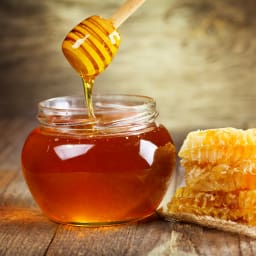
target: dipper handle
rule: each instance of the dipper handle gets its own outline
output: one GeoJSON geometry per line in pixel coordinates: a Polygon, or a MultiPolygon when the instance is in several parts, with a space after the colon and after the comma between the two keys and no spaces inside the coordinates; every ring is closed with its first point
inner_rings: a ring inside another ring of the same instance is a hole
{"type": "Polygon", "coordinates": [[[117,28],[137,10],[146,0],[126,0],[126,2],[112,15],[110,19],[113,23],[114,27],[117,28]]]}

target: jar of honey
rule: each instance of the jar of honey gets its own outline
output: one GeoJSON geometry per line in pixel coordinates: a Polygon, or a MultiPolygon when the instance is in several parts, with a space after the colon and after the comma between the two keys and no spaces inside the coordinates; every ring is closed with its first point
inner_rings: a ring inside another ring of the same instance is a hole
{"type": "Polygon", "coordinates": [[[88,117],[83,97],[59,97],[46,100],[39,103],[38,119],[40,124],[30,133],[25,142],[22,152],[22,163],[23,173],[28,186],[35,200],[46,216],[54,222],[77,225],[110,225],[139,220],[152,215],[159,206],[166,192],[174,170],[176,157],[174,144],[170,134],[164,126],[156,122],[157,113],[154,100],[150,97],[130,95],[100,95],[94,97],[95,120],[88,117]]]}

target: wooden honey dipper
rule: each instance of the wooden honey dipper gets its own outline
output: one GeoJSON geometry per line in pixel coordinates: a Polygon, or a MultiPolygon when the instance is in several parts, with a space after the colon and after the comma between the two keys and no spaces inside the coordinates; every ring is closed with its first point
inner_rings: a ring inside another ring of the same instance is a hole
{"type": "Polygon", "coordinates": [[[105,19],[99,16],[92,16],[84,20],[76,26],[68,33],[63,42],[62,47],[63,52],[66,58],[74,69],[86,80],[92,80],[99,74],[106,69],[106,68],[111,62],[119,47],[121,38],[120,35],[116,29],[130,16],[147,0],[127,0],[109,19],[105,19]]]}

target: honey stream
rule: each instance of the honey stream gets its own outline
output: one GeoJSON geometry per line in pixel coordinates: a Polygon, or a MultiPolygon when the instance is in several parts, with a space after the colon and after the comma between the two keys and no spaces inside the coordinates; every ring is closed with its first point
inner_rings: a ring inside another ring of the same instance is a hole
{"type": "Polygon", "coordinates": [[[84,78],[82,75],[82,80],[84,89],[85,101],[87,108],[88,114],[88,118],[91,119],[95,119],[96,117],[94,113],[93,101],[92,97],[92,93],[94,82],[94,78],[84,78]]]}
{"type": "Polygon", "coordinates": [[[111,21],[98,16],[91,16],[80,23],[69,32],[63,42],[62,49],[65,56],[71,65],[79,74],[82,77],[86,104],[88,111],[88,119],[96,119],[94,112],[93,105],[92,92],[95,78],[105,70],[111,62],[119,48],[121,37],[111,21]]]}

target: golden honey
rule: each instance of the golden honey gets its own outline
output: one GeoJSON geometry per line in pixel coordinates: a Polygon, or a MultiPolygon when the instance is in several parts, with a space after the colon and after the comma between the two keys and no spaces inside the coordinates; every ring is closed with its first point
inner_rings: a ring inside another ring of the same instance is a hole
{"type": "Polygon", "coordinates": [[[110,225],[142,219],[154,214],[166,193],[175,165],[176,154],[172,139],[166,128],[162,125],[158,125],[155,121],[157,114],[153,100],[146,97],[126,95],[106,95],[95,97],[95,112],[97,122],[93,123],[86,114],[83,97],[62,97],[48,100],[40,103],[38,117],[41,124],[31,132],[24,145],[22,153],[22,164],[24,176],[32,194],[43,212],[53,221],[77,225],[110,225]]]}

